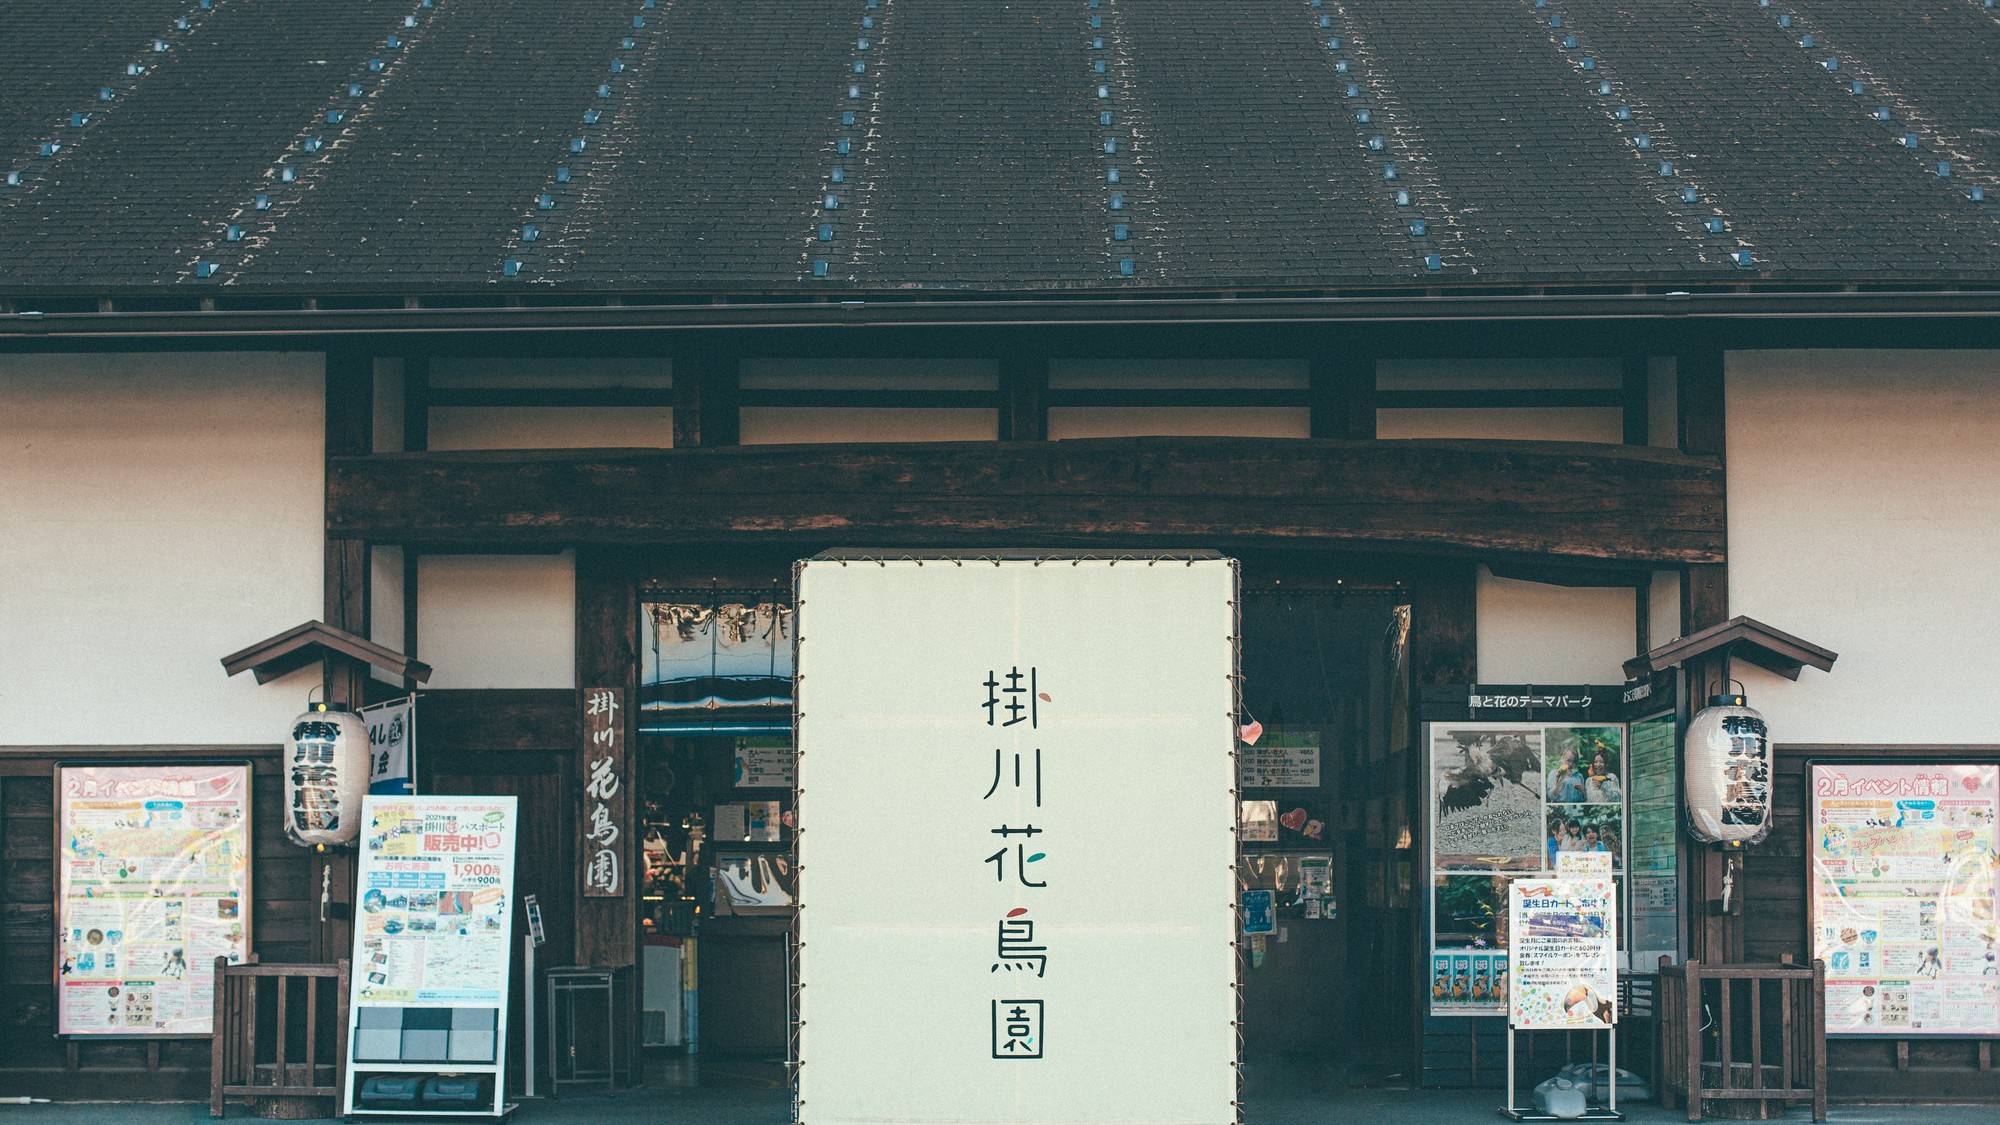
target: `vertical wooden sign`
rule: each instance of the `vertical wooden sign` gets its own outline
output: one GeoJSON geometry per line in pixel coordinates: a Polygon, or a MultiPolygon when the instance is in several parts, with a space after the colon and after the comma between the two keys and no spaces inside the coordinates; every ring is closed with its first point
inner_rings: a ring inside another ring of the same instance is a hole
{"type": "Polygon", "coordinates": [[[625,878],[621,857],[624,851],[621,842],[629,829],[627,810],[629,805],[623,794],[627,754],[623,712],[623,692],[618,688],[592,687],[582,692],[583,776],[582,818],[579,824],[582,892],[585,897],[607,898],[624,896],[625,878]]]}

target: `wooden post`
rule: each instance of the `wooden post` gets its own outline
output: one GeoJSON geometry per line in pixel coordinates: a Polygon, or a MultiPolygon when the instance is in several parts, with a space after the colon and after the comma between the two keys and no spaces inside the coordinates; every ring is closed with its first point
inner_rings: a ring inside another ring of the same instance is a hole
{"type": "Polygon", "coordinates": [[[736,357],[703,352],[676,358],[674,362],[674,444],[676,448],[732,446],[740,442],[740,366],[736,357]]]}
{"type": "Polygon", "coordinates": [[[1334,355],[1312,360],[1309,365],[1309,424],[1311,437],[1354,440],[1371,440],[1377,437],[1376,394],[1377,386],[1377,360],[1373,354],[1356,348],[1334,355]]]}
{"type": "MultiPolygon", "coordinates": [[[[1413,573],[1410,594],[1411,620],[1408,641],[1411,708],[1413,712],[1425,686],[1477,681],[1476,616],[1477,567],[1470,560],[1440,560],[1413,573]]],[[[1430,896],[1428,872],[1410,897],[1411,934],[1424,934],[1424,911],[1430,896]]],[[[1411,1072],[1420,1083],[1423,1072],[1423,1021],[1420,1000],[1411,1049],[1411,1072]]],[[[1413,982],[1430,980],[1430,952],[1414,943],[1411,950],[1413,982]]],[[[1412,856],[1429,855],[1425,816],[1412,816],[1414,832],[1412,856]]],[[[1415,807],[1421,809],[1429,799],[1427,781],[1415,807]]],[[[1422,748],[1412,747],[1422,763],[1422,748]]]]}
{"type": "MultiPolygon", "coordinates": [[[[368,455],[373,447],[374,359],[363,352],[328,352],[325,361],[325,457],[368,455]]],[[[323,887],[331,891],[322,924],[313,927],[312,959],[330,963],[349,951],[356,872],[351,853],[344,850],[314,851],[309,866],[308,897],[317,918],[323,887]]],[[[369,566],[368,544],[364,539],[329,536],[325,542],[323,581],[323,619],[328,625],[364,636],[368,636],[369,566]]],[[[324,700],[357,709],[364,704],[368,672],[364,663],[330,655],[323,664],[324,700]]]]}
{"type": "MultiPolygon", "coordinates": [[[[620,737],[628,748],[637,746],[638,612],[637,566],[628,554],[614,549],[585,547],[578,550],[576,568],[576,680],[578,688],[605,687],[617,688],[626,705],[620,719],[620,737]]],[[[594,897],[579,883],[575,899],[574,964],[624,970],[613,977],[626,983],[626,995],[606,998],[625,1026],[614,1034],[624,1047],[611,1046],[611,1066],[622,1053],[629,1071],[638,1054],[640,973],[638,954],[636,832],[626,831],[619,842],[623,893],[615,897],[594,897]]],[[[633,821],[636,754],[623,755],[615,818],[629,828],[633,821]]],[[[581,829],[584,824],[585,747],[578,745],[573,773],[574,822],[581,829]]],[[[582,848],[577,846],[572,855],[581,879],[582,848]]]]}
{"type": "MultiPolygon", "coordinates": [[[[1742,961],[1742,888],[1731,894],[1724,914],[1723,887],[1729,876],[1726,857],[1714,847],[1696,849],[1689,864],[1689,958],[1712,963],[1733,963],[1742,961]]],[[[1724,356],[1719,349],[1705,349],[1679,355],[1676,380],[1678,440],[1682,453],[1724,459],[1726,448],[1724,356]]],[[[1681,586],[1683,635],[1721,623],[1729,617],[1727,563],[1684,567],[1681,586]]],[[[1684,668],[1689,713],[1705,706],[1709,694],[1727,689],[1730,668],[1727,654],[1719,651],[1688,661],[1684,668]]],[[[1718,521],[1726,530],[1726,512],[1717,512],[1718,521]]],[[[1718,504],[1726,504],[1726,468],[1724,491],[1718,504]]]]}
{"type": "Polygon", "coordinates": [[[1623,444],[1643,446],[1650,444],[1650,386],[1648,360],[1645,355],[1626,355],[1621,362],[1623,444]]]}
{"type": "Polygon", "coordinates": [[[1046,358],[1011,354],[1002,356],[999,362],[1000,407],[997,440],[1006,441],[1042,441],[1048,438],[1048,395],[1049,363],[1046,358]]]}

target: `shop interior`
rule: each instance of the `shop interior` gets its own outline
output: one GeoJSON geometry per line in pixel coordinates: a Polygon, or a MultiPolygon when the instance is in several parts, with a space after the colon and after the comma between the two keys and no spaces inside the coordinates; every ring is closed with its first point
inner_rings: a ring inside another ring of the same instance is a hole
{"type": "MultiPolygon", "coordinates": [[[[1409,609],[1394,593],[1292,592],[1271,587],[1246,592],[1241,610],[1245,714],[1264,726],[1258,754],[1243,758],[1245,885],[1273,890],[1276,932],[1241,938],[1246,1083],[1370,1084],[1407,1082],[1417,1017],[1416,938],[1420,922],[1412,903],[1411,796],[1415,769],[1407,653],[1409,609]]],[[[792,609],[777,585],[758,588],[649,589],[642,595],[637,805],[643,867],[639,907],[641,1061],[647,1082],[783,1086],[789,1029],[789,938],[793,914],[791,726],[792,609]]]]}

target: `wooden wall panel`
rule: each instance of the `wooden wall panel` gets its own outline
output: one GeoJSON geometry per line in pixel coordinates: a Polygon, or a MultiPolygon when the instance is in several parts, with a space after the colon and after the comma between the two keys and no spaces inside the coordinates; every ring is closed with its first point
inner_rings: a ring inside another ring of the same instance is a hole
{"type": "MultiPolygon", "coordinates": [[[[1745,960],[1764,962],[1790,955],[1802,962],[1810,958],[1808,897],[1810,892],[1808,762],[1813,760],[1906,758],[1915,761],[2000,758],[2000,747],[1893,746],[1887,747],[1781,745],[1777,747],[1772,832],[1764,843],[1748,850],[1735,892],[1750,903],[1743,916],[1745,960]]],[[[1836,1037],[1828,1039],[1830,1092],[1836,1097],[1877,1101],[2000,1100],[2000,1070],[1992,1069],[1990,1044],[1982,1055],[1980,1041],[1971,1039],[1863,1039],[1836,1037]]]]}
{"type": "MultiPolygon", "coordinates": [[[[206,1039],[155,1041],[63,1040],[54,1037],[55,843],[53,767],[57,761],[89,758],[93,751],[9,748],[0,754],[0,902],[0,1049],[0,1089],[9,1094],[69,1099],[202,1099],[208,1091],[209,1044],[206,1039]]],[[[94,756],[127,760],[161,757],[248,758],[253,764],[252,813],[252,940],[255,953],[265,961],[306,961],[317,925],[318,897],[311,878],[308,852],[287,842],[281,833],[282,789],[277,748],[135,748],[93,752],[94,756]]]]}

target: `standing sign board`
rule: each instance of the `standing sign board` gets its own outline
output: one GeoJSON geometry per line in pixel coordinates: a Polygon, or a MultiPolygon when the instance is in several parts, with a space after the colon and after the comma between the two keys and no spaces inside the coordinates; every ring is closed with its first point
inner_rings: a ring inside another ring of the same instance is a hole
{"type": "Polygon", "coordinates": [[[815,1125],[886,1120],[981,1122],[1235,1121],[1237,1042],[1234,767],[1236,566],[1230,559],[1200,555],[1151,560],[1040,558],[813,559],[798,568],[798,1120],[815,1125]]]}
{"type": "Polygon", "coordinates": [[[251,766],[238,762],[217,764],[113,765],[62,764],[56,768],[58,873],[57,904],[58,1035],[99,1036],[205,1036],[211,1033],[211,987],[216,957],[238,963],[250,947],[251,766]]]}
{"type": "Polygon", "coordinates": [[[1812,860],[1811,927],[1815,956],[1826,964],[1826,1032],[1849,1035],[1990,1037],[2000,1033],[2000,928],[1994,906],[2000,892],[2000,765],[1931,763],[1812,764],[1809,854],[1812,860]]]}
{"type": "Polygon", "coordinates": [[[502,1105],[512,930],[516,805],[515,797],[370,796],[364,800],[358,875],[361,906],[354,932],[349,1033],[350,1059],[342,1113],[389,1112],[356,1098],[368,1076],[452,1075],[481,1082],[477,1114],[499,1115],[502,1105]]]}
{"type": "Polygon", "coordinates": [[[1575,1030],[1613,1027],[1616,1022],[1617,996],[1616,907],[1611,880],[1524,878],[1511,882],[1509,921],[1510,938],[1509,1023],[1516,1030],[1575,1030]]]}

